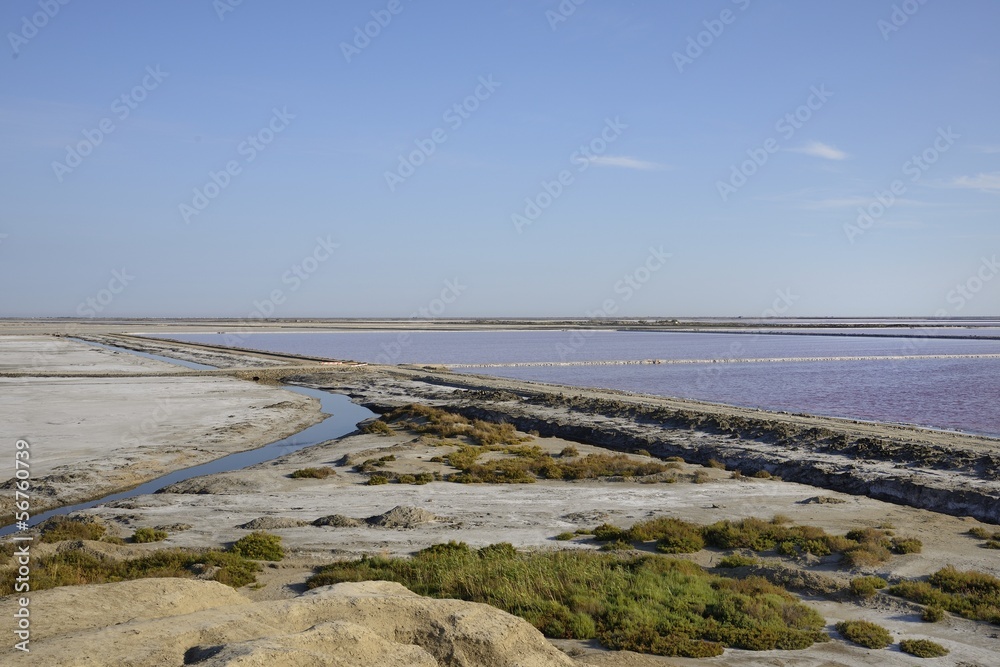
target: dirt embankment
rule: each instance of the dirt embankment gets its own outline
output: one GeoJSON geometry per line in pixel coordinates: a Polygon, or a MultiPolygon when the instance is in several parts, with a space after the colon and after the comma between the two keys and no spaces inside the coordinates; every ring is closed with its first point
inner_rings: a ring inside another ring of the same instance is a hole
{"type": "Polygon", "coordinates": [[[643,449],[661,457],[680,456],[690,462],[707,463],[711,458],[749,474],[763,470],[791,481],[993,523],[1000,522],[1000,440],[923,429],[803,415],[793,415],[608,391],[561,387],[494,378],[458,375],[426,369],[366,369],[364,373],[348,372],[300,377],[302,384],[348,390],[354,399],[377,412],[415,401],[444,406],[471,418],[507,421],[523,431],[536,431],[544,437],[558,437],[627,452],[643,449]]]}

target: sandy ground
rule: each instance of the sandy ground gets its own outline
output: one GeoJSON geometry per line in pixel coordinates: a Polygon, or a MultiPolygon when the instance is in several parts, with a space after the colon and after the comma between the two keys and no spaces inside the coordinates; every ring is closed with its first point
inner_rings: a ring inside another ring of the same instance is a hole
{"type": "MultiPolygon", "coordinates": [[[[42,360],[41,373],[68,371],[101,373],[127,372],[132,377],[36,377],[0,378],[0,441],[10,453],[18,437],[31,442],[31,470],[34,488],[33,511],[90,499],[152,479],[175,469],[192,466],[235,452],[255,448],[286,436],[322,419],[317,400],[278,388],[224,377],[157,377],[157,372],[177,372],[173,365],[129,355],[115,353],[64,339],[0,337],[0,363],[4,368],[25,370],[42,360]]],[[[12,489],[1,489],[0,508],[6,512],[11,501],[12,489]]],[[[1,479],[13,476],[13,457],[10,463],[1,479]]]]}

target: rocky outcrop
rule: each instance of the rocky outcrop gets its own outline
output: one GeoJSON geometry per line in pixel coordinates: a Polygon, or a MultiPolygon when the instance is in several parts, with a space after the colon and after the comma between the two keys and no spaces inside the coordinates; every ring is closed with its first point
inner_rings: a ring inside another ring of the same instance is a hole
{"type": "MultiPolygon", "coordinates": [[[[569,667],[578,664],[549,644],[542,635],[525,621],[487,605],[459,601],[424,598],[393,582],[346,583],[319,588],[291,600],[253,602],[236,591],[214,582],[173,579],[148,579],[119,583],[60,588],[31,595],[32,640],[28,654],[0,648],[0,663],[17,660],[17,664],[71,667],[196,665],[202,667],[242,667],[278,665],[285,667],[369,666],[402,667],[569,667]]],[[[15,599],[0,600],[0,615],[10,618],[15,609],[15,599]]]]}

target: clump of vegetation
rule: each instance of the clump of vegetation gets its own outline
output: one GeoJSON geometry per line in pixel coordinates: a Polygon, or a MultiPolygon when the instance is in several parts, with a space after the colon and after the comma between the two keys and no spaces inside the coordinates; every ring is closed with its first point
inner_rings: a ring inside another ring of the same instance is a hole
{"type": "MultiPolygon", "coordinates": [[[[32,563],[31,582],[32,590],[43,590],[63,586],[96,584],[147,578],[169,577],[192,578],[197,575],[237,588],[256,581],[255,574],[261,569],[258,564],[237,554],[214,550],[163,549],[135,558],[120,560],[101,556],[78,549],[73,549],[35,559],[32,563]]],[[[8,568],[0,573],[0,588],[12,591],[17,568],[8,568]]]]}
{"type": "Polygon", "coordinates": [[[393,429],[385,422],[379,419],[371,422],[361,427],[361,431],[366,434],[391,435],[394,433],[393,429]]]}
{"type": "Polygon", "coordinates": [[[860,620],[839,622],[836,626],[837,631],[849,641],[871,649],[880,649],[888,647],[892,642],[892,637],[888,630],[883,627],[871,622],[860,620]]]}
{"type": "Polygon", "coordinates": [[[940,608],[968,619],[984,621],[1000,624],[1000,579],[985,573],[974,571],[960,571],[949,565],[935,573],[925,582],[903,582],[891,587],[889,593],[926,605],[940,608]]]}
{"type": "Polygon", "coordinates": [[[976,526],[968,530],[968,534],[983,540],[989,539],[990,533],[984,528],[980,526],[976,526]]]}
{"type": "Polygon", "coordinates": [[[902,640],[900,643],[900,649],[904,652],[911,655],[922,658],[926,658],[943,657],[949,653],[948,649],[932,641],[923,639],[917,640],[902,640]]]}
{"type": "Polygon", "coordinates": [[[757,564],[758,560],[752,557],[739,554],[732,554],[721,558],[717,567],[725,569],[729,569],[749,566],[757,564]]]}
{"type": "Polygon", "coordinates": [[[921,619],[925,622],[934,623],[943,620],[945,613],[943,609],[938,606],[932,605],[924,608],[921,615],[921,619]]]}
{"type": "Polygon", "coordinates": [[[369,473],[386,466],[387,464],[396,460],[396,456],[391,454],[376,458],[370,458],[354,466],[355,471],[363,473],[369,473]]]}
{"type": "Polygon", "coordinates": [[[878,590],[886,588],[888,584],[885,580],[879,577],[870,576],[858,577],[851,580],[850,587],[851,593],[860,598],[869,598],[874,596],[878,590]]]}
{"type": "Polygon", "coordinates": [[[256,531],[237,540],[231,547],[232,552],[244,558],[254,560],[279,561],[283,559],[285,554],[281,544],[281,537],[261,531],[256,531]]]}
{"type": "Polygon", "coordinates": [[[132,541],[135,543],[151,543],[165,540],[169,534],[165,531],[147,527],[142,527],[137,529],[136,529],[132,537],[132,541]]]}
{"type": "Polygon", "coordinates": [[[332,467],[309,467],[297,470],[291,473],[290,477],[297,479],[307,478],[324,479],[336,474],[336,472],[332,467]]]}
{"type": "Polygon", "coordinates": [[[373,475],[367,479],[366,484],[370,486],[387,484],[389,483],[389,479],[386,475],[377,474],[373,475]]]}
{"type": "Polygon", "coordinates": [[[519,436],[513,426],[508,423],[493,423],[480,420],[470,420],[460,415],[430,406],[415,404],[411,404],[396,409],[385,415],[385,420],[398,423],[405,428],[418,433],[429,434],[444,438],[455,437],[464,437],[473,444],[482,445],[517,445],[531,440],[531,436],[519,436]]]}
{"type": "Polygon", "coordinates": [[[124,542],[119,538],[108,534],[106,526],[91,519],[83,518],[69,518],[60,516],[48,520],[40,526],[41,530],[40,541],[44,543],[51,543],[70,540],[82,540],[101,541],[119,544],[124,542]]]}
{"type": "Polygon", "coordinates": [[[726,468],[725,464],[713,458],[708,460],[705,464],[706,468],[707,467],[718,469],[725,470],[726,468]]]}
{"type": "Polygon", "coordinates": [[[526,619],[550,638],[598,639],[606,648],[672,656],[705,657],[720,655],[726,646],[753,650],[802,649],[817,641],[826,641],[823,617],[783,590],[758,577],[735,580],[709,574],[693,563],[660,556],[629,556],[588,551],[518,552],[508,545],[474,550],[459,544],[430,547],[408,559],[367,556],[351,562],[339,562],[323,567],[308,582],[309,588],[347,581],[387,580],[399,582],[419,594],[442,598],[455,598],[486,603],[526,619]]]}
{"type": "Polygon", "coordinates": [[[560,458],[569,458],[578,456],[579,452],[578,448],[572,445],[568,445],[561,450],[559,454],[560,458]]]}
{"type": "Polygon", "coordinates": [[[564,532],[555,536],[554,540],[563,541],[568,541],[574,539],[578,535],[573,532],[564,532]]]}
{"type": "Polygon", "coordinates": [[[710,481],[710,476],[706,471],[702,470],[698,470],[693,473],[692,478],[692,482],[696,484],[701,484],[706,483],[710,481]]]}
{"type": "Polygon", "coordinates": [[[1000,549],[1000,540],[991,539],[980,545],[984,548],[991,549],[1000,549]]]}

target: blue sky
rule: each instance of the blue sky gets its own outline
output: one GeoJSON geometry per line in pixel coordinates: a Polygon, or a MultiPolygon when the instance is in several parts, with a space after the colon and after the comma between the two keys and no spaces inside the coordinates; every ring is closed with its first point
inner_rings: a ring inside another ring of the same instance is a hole
{"type": "Polygon", "coordinates": [[[0,9],[6,56],[0,58],[0,275],[2,316],[407,316],[421,312],[442,316],[655,316],[760,315],[770,310],[794,316],[997,315],[1000,311],[1000,215],[1000,4],[986,0],[770,2],[750,0],[700,2],[446,1],[305,2],[182,0],[166,3],[9,0],[0,9]]]}

